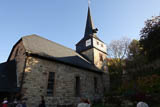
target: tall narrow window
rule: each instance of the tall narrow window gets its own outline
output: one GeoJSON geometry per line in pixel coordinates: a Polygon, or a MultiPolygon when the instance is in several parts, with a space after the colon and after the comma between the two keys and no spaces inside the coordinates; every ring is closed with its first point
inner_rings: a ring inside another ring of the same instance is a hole
{"type": "Polygon", "coordinates": [[[94,77],[94,90],[96,94],[98,92],[97,87],[97,79],[98,78],[94,77]]]}
{"type": "Polygon", "coordinates": [[[48,96],[53,96],[54,92],[54,85],[55,73],[53,72],[49,72],[48,80],[47,93],[48,96]]]}
{"type": "Polygon", "coordinates": [[[80,96],[80,77],[77,76],[76,78],[75,85],[75,96],[78,97],[80,96]]]}
{"type": "Polygon", "coordinates": [[[100,61],[103,61],[103,56],[100,52],[99,55],[100,61]]]}

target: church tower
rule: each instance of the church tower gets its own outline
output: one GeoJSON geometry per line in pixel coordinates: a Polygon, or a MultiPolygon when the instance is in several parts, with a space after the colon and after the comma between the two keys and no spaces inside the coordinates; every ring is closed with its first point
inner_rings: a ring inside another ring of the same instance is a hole
{"type": "Polygon", "coordinates": [[[91,15],[90,8],[89,6],[88,9],[88,14],[86,24],[85,32],[84,36],[76,45],[76,51],[79,53],[94,64],[94,65],[100,69],[103,69],[103,66],[107,55],[106,52],[106,45],[103,41],[98,38],[96,34],[97,34],[98,29],[94,27],[91,15]]]}

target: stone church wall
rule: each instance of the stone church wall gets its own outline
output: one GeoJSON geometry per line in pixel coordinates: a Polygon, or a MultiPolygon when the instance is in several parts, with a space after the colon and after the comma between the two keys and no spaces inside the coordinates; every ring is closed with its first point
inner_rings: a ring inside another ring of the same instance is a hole
{"type": "Polygon", "coordinates": [[[9,59],[10,60],[16,60],[17,65],[16,70],[17,68],[17,74],[18,78],[17,79],[18,81],[17,84],[19,88],[22,81],[23,76],[21,75],[23,75],[23,71],[25,63],[25,59],[26,55],[25,53],[25,49],[23,45],[23,43],[21,40],[13,49],[13,50],[9,59]]]}
{"type": "Polygon", "coordinates": [[[28,107],[33,107],[37,106],[40,102],[41,95],[43,95],[44,96],[46,101],[47,107],[53,107],[57,105],[69,105],[74,104],[79,102],[80,98],[80,97],[75,97],[75,80],[76,76],[80,76],[80,89],[81,97],[83,98],[89,98],[90,100],[94,100],[100,98],[102,98],[104,90],[103,83],[102,74],[97,73],[78,68],[67,65],[60,63],[37,58],[35,57],[28,57],[27,60],[26,64],[24,81],[23,88],[23,94],[24,92],[23,98],[27,98],[27,103],[28,107]],[[47,96],[47,92],[48,76],[49,72],[55,72],[55,79],[54,96],[47,96]],[[97,79],[97,90],[98,90],[95,94],[94,85],[94,80],[95,76],[97,79]]]}

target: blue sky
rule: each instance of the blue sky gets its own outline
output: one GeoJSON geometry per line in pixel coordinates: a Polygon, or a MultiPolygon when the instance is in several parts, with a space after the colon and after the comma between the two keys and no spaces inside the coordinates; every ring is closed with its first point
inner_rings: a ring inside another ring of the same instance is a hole
{"type": "MultiPolygon", "coordinates": [[[[83,37],[84,33],[87,14],[87,10],[88,2],[87,0],[0,0],[0,62],[6,61],[13,46],[22,36],[33,34],[36,34],[53,41],[63,45],[70,48],[75,49],[75,44],[83,37]]],[[[112,40],[116,40],[122,38],[120,37],[126,36],[132,39],[139,39],[139,31],[144,27],[144,23],[147,19],[160,14],[160,0],[91,0],[91,12],[95,27],[99,29],[98,33],[98,37],[106,43],[109,44],[112,40]]]]}

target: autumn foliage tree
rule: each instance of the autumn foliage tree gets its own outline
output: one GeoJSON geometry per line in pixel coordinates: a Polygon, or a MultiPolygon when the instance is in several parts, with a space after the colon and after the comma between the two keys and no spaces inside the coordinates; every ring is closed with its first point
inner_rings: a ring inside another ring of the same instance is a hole
{"type": "Polygon", "coordinates": [[[160,97],[160,65],[159,67],[160,60],[157,59],[160,59],[160,16],[156,16],[158,17],[153,17],[145,22],[145,26],[140,32],[140,40],[133,40],[130,42],[129,40],[125,39],[116,40],[112,41],[108,47],[108,68],[111,75],[111,91],[115,91],[116,92],[121,93],[122,96],[127,96],[126,99],[135,102],[133,101],[138,101],[143,100],[150,104],[148,105],[152,105],[156,104],[156,107],[159,107],[160,105],[159,101],[160,97]],[[126,76],[125,81],[121,78],[123,75],[123,70],[127,71],[126,72],[125,74],[126,76]]]}
{"type": "Polygon", "coordinates": [[[158,59],[160,59],[160,16],[155,16],[157,17],[153,17],[145,22],[145,26],[140,32],[140,41],[132,41],[130,45],[129,46],[129,56],[128,58],[131,63],[129,64],[133,65],[132,68],[127,63],[128,68],[131,69],[128,75],[131,78],[130,81],[126,81],[126,83],[122,84],[121,90],[124,92],[128,92],[129,94],[128,93],[129,96],[133,95],[132,99],[133,98],[134,98],[139,101],[141,99],[137,99],[141,97],[142,98],[141,100],[149,99],[147,102],[153,105],[155,102],[156,106],[159,104],[160,84],[160,66],[156,66],[157,64],[158,59]]]}

